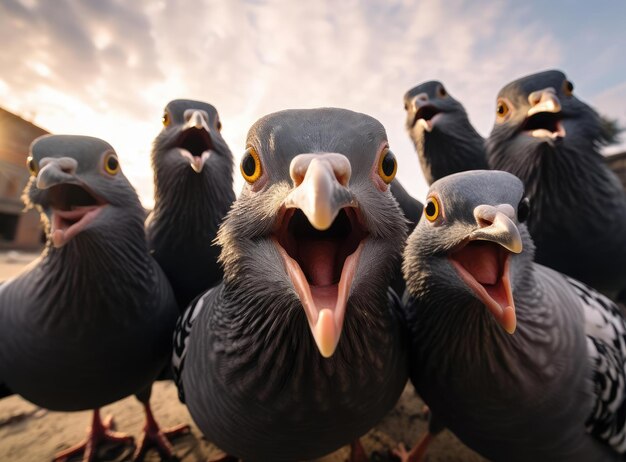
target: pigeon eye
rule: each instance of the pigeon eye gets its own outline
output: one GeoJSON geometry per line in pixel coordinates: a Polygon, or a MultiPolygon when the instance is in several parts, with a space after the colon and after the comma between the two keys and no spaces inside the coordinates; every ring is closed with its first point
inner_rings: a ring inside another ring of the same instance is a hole
{"type": "Polygon", "coordinates": [[[522,223],[526,221],[530,213],[530,202],[528,197],[524,197],[520,202],[518,208],[517,214],[517,218],[519,223],[522,223]]]}
{"type": "Polygon", "coordinates": [[[119,162],[117,157],[114,153],[110,153],[106,155],[104,162],[104,166],[107,173],[111,175],[116,175],[120,169],[119,162]]]}
{"type": "Polygon", "coordinates": [[[568,80],[564,80],[563,85],[563,92],[567,97],[572,96],[574,87],[573,83],[568,80]]]}
{"type": "Polygon", "coordinates": [[[249,147],[245,152],[242,159],[240,166],[241,171],[242,175],[247,182],[251,184],[255,182],[261,176],[262,170],[261,166],[260,159],[256,151],[253,147],[249,147]]]}
{"type": "Polygon", "coordinates": [[[162,117],[162,120],[163,126],[167,127],[170,123],[170,118],[168,113],[166,112],[165,111],[162,117]]]}
{"type": "Polygon", "coordinates": [[[30,155],[27,159],[27,167],[29,171],[32,176],[37,176],[39,169],[39,167],[37,161],[31,156],[30,155]]]}
{"type": "Polygon", "coordinates": [[[424,214],[429,221],[432,222],[438,218],[440,213],[440,209],[438,201],[435,197],[429,197],[424,208],[424,214]]]}
{"type": "Polygon", "coordinates": [[[389,149],[390,148],[385,148],[385,151],[381,154],[378,168],[378,172],[380,176],[386,184],[391,183],[395,176],[397,171],[397,162],[395,156],[389,149]]]}
{"type": "Polygon", "coordinates": [[[498,118],[504,118],[509,112],[509,108],[507,104],[502,100],[498,100],[496,109],[496,113],[498,118]]]}
{"type": "Polygon", "coordinates": [[[221,132],[222,128],[222,124],[220,120],[218,120],[216,124],[216,127],[219,132],[221,132]]]}
{"type": "Polygon", "coordinates": [[[443,86],[441,85],[440,85],[437,90],[437,92],[438,96],[442,98],[447,96],[447,92],[443,86]]]}

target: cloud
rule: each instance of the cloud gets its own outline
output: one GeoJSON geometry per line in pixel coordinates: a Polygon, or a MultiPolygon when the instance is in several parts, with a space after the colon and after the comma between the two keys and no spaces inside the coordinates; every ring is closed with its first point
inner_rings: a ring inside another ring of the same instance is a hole
{"type": "MultiPolygon", "coordinates": [[[[0,76],[0,99],[11,109],[38,114],[34,120],[55,131],[89,133],[110,140],[119,151],[125,170],[140,190],[146,204],[151,200],[150,143],[158,131],[162,107],[173,98],[190,98],[208,101],[218,107],[224,127],[223,132],[237,158],[244,150],[247,129],[263,114],[288,108],[336,106],[367,113],[381,120],[387,129],[391,145],[401,164],[399,176],[409,191],[423,199],[426,189],[412,144],[404,131],[403,93],[424,80],[441,79],[452,94],[465,105],[471,119],[480,133],[487,136],[493,122],[495,96],[502,85],[520,76],[548,68],[561,67],[582,74],[584,65],[564,40],[566,21],[556,24],[551,15],[538,14],[542,7],[538,2],[520,5],[512,1],[399,1],[293,2],[285,0],[230,1],[198,0],[191,5],[181,0],[154,2],[89,1],[23,2],[9,0],[0,3],[0,39],[6,47],[0,55],[0,68],[12,70],[0,76]]],[[[603,52],[593,57],[601,68],[595,73],[612,72],[611,58],[622,51],[603,43],[603,52]]],[[[584,24],[591,47],[602,42],[602,25],[584,24]]],[[[562,17],[578,19],[575,12],[564,11],[562,17]]],[[[590,87],[600,76],[581,83],[590,87]]],[[[625,82],[622,73],[612,85],[625,82]]],[[[243,181],[236,174],[238,191],[243,181]]]]}

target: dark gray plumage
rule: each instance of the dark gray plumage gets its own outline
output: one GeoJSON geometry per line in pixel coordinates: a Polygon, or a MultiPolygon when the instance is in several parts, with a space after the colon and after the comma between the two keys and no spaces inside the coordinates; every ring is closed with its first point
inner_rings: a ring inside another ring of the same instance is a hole
{"type": "Polygon", "coordinates": [[[490,460],[523,461],[574,461],[619,460],[626,451],[626,430],[623,416],[626,411],[626,322],[619,310],[610,300],[581,283],[533,262],[533,245],[523,221],[529,215],[521,181],[509,173],[493,171],[473,171],[449,176],[431,185],[422,220],[408,240],[404,256],[404,272],[410,297],[406,299],[406,315],[410,333],[411,380],[431,410],[436,421],[448,427],[466,444],[490,460]]]}
{"type": "MultiPolygon", "coordinates": [[[[121,171],[115,152],[109,144],[99,139],[84,136],[48,135],[33,141],[29,163],[32,175],[23,195],[27,207],[36,207],[41,213],[48,236],[48,242],[41,256],[22,273],[0,286],[0,376],[10,389],[39,406],[58,411],[95,410],[92,438],[108,439],[96,408],[136,393],[151,417],[148,401],[152,382],[167,364],[171,348],[171,337],[178,312],[171,288],[164,275],[148,252],[143,225],[145,213],[134,190],[121,171]]],[[[96,447],[85,453],[85,460],[93,460],[96,447]]],[[[145,430],[158,432],[158,428],[148,424],[145,430]]]]}
{"type": "Polygon", "coordinates": [[[626,287],[626,196],[618,179],[606,165],[598,149],[604,137],[598,114],[573,94],[573,85],[561,71],[551,70],[527,76],[510,83],[499,91],[496,120],[487,144],[489,163],[492,168],[510,172],[522,179],[532,204],[532,212],[528,222],[528,227],[537,248],[536,261],[572,276],[613,297],[620,288],[626,287]]]}
{"type": "Polygon", "coordinates": [[[484,140],[474,129],[462,104],[453,98],[440,81],[427,81],[409,90],[404,96],[404,106],[407,114],[406,123],[406,128],[416,148],[424,176],[429,184],[447,175],[463,171],[488,168],[485,151],[484,140]]]}
{"type": "Polygon", "coordinates": [[[155,207],[147,222],[147,229],[150,249],[171,283],[180,308],[184,309],[192,299],[217,283],[222,279],[222,270],[217,261],[220,249],[213,243],[219,225],[235,198],[233,190],[233,159],[232,154],[220,133],[221,123],[216,109],[210,104],[189,100],[173,100],[165,107],[163,119],[164,127],[154,142],[152,156],[155,186],[155,207]]]}
{"type": "Polygon", "coordinates": [[[392,269],[407,234],[404,219],[387,185],[395,175],[396,160],[388,149],[385,130],[374,118],[345,109],[286,110],[259,119],[248,133],[247,150],[240,166],[248,183],[221,226],[218,237],[225,270],[224,282],[198,299],[179,322],[175,342],[174,366],[179,370],[179,386],[193,418],[208,439],[231,454],[247,460],[306,460],[327,454],[364,434],[392,408],[406,383],[405,336],[398,318],[399,302],[389,287],[392,269]]]}

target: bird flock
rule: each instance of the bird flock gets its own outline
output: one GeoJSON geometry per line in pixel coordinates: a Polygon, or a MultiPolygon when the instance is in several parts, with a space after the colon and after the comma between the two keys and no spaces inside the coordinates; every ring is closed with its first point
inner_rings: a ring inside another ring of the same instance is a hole
{"type": "Polygon", "coordinates": [[[221,135],[221,120],[214,105],[178,99],[167,103],[151,153],[156,203],[148,217],[122,170],[114,148],[105,141],[88,136],[46,135],[32,142],[27,164],[31,177],[22,197],[27,208],[39,210],[48,241],[40,257],[15,277],[0,284],[0,398],[15,393],[43,408],[66,412],[91,409],[94,415],[87,439],[53,456],[55,461],[96,461],[102,444],[135,445],[134,461],[154,447],[164,460],[177,460],[171,438],[191,431],[186,421],[171,429],[160,428],[150,406],[151,388],[156,380],[173,380],[199,431],[225,452],[220,460],[295,461],[315,459],[350,444],[350,462],[369,461],[359,439],[393,408],[409,380],[428,407],[430,429],[411,446],[389,447],[390,456],[405,462],[424,461],[431,441],[446,427],[475,452],[493,461],[622,461],[626,455],[626,311],[617,301],[626,299],[626,194],[599,152],[606,138],[599,114],[575,95],[573,83],[561,71],[549,70],[520,78],[504,86],[497,95],[493,132],[484,140],[472,126],[463,107],[439,81],[424,82],[404,94],[407,129],[430,187],[424,205],[409,195],[395,177],[399,167],[382,125],[370,116],[340,108],[290,109],[263,116],[250,128],[239,170],[246,183],[237,199],[233,190],[233,155],[221,135]],[[101,419],[99,408],[132,394],[144,405],[146,421],[140,442],[115,430],[112,418],[101,419]]]}

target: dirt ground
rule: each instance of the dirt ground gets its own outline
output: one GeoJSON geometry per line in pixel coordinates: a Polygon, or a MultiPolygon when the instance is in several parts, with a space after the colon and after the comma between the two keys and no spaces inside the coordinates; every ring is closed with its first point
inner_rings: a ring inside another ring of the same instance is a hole
{"type": "MultiPolygon", "coordinates": [[[[16,395],[0,400],[0,462],[21,462],[50,461],[55,453],[71,446],[83,438],[91,417],[91,411],[68,413],[53,412],[38,408],[16,395]]],[[[390,461],[387,450],[401,442],[412,445],[426,429],[426,418],[422,412],[423,403],[417,398],[412,387],[408,385],[396,407],[387,415],[384,420],[361,439],[371,461],[390,461]]],[[[219,454],[219,450],[204,438],[193,422],[186,408],[178,400],[173,382],[157,382],[154,387],[152,405],[155,416],[163,428],[182,423],[190,423],[192,430],[191,434],[178,438],[173,442],[178,459],[183,462],[203,462],[219,454]]],[[[130,397],[102,408],[102,417],[112,414],[115,418],[117,431],[129,433],[137,440],[140,436],[144,420],[142,408],[136,398],[130,397]]],[[[427,459],[431,462],[479,462],[484,460],[464,446],[450,432],[444,431],[431,445],[427,459]]],[[[16,252],[0,252],[0,281],[7,279],[21,271],[38,254],[28,254],[16,252]]],[[[133,447],[120,448],[104,448],[100,460],[121,462],[130,459],[133,447]]],[[[349,448],[345,447],[317,462],[342,462],[348,459],[349,448]]],[[[154,462],[161,460],[156,451],[150,451],[145,461],[154,462]]]]}

